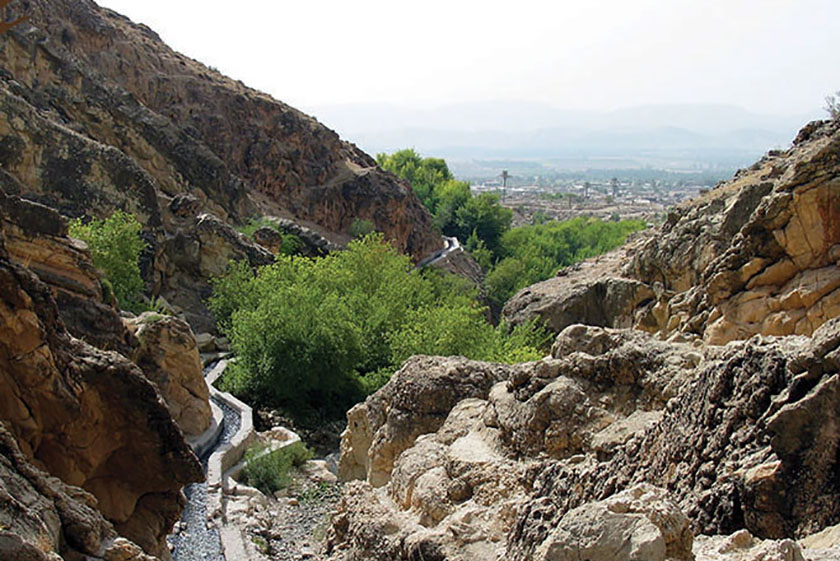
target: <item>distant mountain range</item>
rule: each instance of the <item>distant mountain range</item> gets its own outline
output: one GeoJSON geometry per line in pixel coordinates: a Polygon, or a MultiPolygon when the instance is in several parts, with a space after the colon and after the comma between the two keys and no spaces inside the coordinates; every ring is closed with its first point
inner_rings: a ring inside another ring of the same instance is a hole
{"type": "Polygon", "coordinates": [[[649,165],[649,160],[691,162],[701,165],[735,166],[749,163],[769,149],[788,146],[800,127],[813,118],[821,118],[820,112],[783,116],[752,113],[740,107],[728,105],[649,105],[604,112],[563,110],[537,102],[500,101],[456,104],[429,110],[410,109],[388,104],[355,104],[312,107],[305,109],[323,123],[368,152],[388,152],[411,146],[423,154],[462,160],[494,158],[543,159],[630,158],[640,165],[649,165]]]}

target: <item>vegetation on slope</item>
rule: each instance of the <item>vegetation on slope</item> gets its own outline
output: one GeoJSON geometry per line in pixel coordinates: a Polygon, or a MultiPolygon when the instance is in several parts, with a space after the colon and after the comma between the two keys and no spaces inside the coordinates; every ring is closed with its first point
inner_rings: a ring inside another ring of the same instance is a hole
{"type": "Polygon", "coordinates": [[[498,196],[487,193],[473,195],[467,182],[455,180],[443,158],[423,158],[412,149],[405,149],[391,154],[378,154],[377,160],[381,167],[410,182],[413,190],[434,216],[436,224],[444,234],[457,237],[487,273],[485,282],[487,294],[494,308],[499,308],[519,289],[551,277],[561,268],[590,257],[604,253],[621,245],[629,233],[642,229],[647,225],[642,221],[605,221],[581,217],[562,222],[540,220],[541,224],[510,229],[512,211],[500,205],[498,196]]]}
{"type": "Polygon", "coordinates": [[[133,215],[118,210],[105,220],[93,219],[84,224],[80,219],[71,221],[69,225],[69,235],[84,241],[89,247],[94,265],[102,272],[105,278],[103,283],[104,289],[112,291],[121,308],[137,313],[147,310],[141,295],[144,286],[139,267],[139,255],[146,245],[140,236],[142,226],[133,215]]]}
{"type": "Polygon", "coordinates": [[[583,217],[578,217],[567,221],[551,221],[536,225],[511,229],[503,235],[498,252],[498,260],[493,263],[485,280],[488,296],[494,304],[502,305],[520,289],[553,276],[559,269],[591,257],[605,253],[623,244],[627,235],[646,226],[642,220],[606,221],[583,217]]]}
{"type": "Polygon", "coordinates": [[[301,420],[316,414],[341,415],[347,407],[384,384],[405,359],[414,354],[462,355],[472,359],[511,362],[539,359],[547,339],[545,332],[532,325],[519,327],[508,333],[507,326],[493,327],[486,319],[486,310],[476,302],[476,290],[465,280],[433,270],[415,271],[408,257],[400,254],[379,235],[375,234],[350,243],[348,249],[320,259],[278,255],[277,263],[261,268],[255,276],[246,264],[232,264],[228,274],[214,282],[214,293],[209,303],[222,331],[228,335],[239,359],[228,370],[222,386],[252,403],[285,408],[301,420]]]}

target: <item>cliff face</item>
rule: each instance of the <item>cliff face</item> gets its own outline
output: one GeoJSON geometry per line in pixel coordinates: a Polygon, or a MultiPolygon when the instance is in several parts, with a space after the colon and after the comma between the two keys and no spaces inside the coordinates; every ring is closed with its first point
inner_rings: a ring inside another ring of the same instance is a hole
{"type": "MultiPolygon", "coordinates": [[[[103,343],[129,348],[129,340],[118,335],[127,333],[114,309],[101,301],[99,282],[85,251],[64,235],[67,226],[54,211],[40,205],[0,194],[0,314],[0,419],[17,443],[13,446],[3,437],[4,462],[13,464],[2,477],[3,486],[22,484],[17,477],[22,473],[54,509],[58,509],[59,521],[45,514],[46,531],[54,551],[63,555],[69,549],[100,557],[113,543],[113,528],[154,556],[169,557],[164,540],[183,508],[181,486],[203,478],[202,470],[154,385],[148,381],[139,367],[118,353],[100,350],[69,334],[61,317],[74,312],[67,306],[60,313],[54,295],[88,295],[92,311],[103,324],[121,328],[103,343]],[[7,245],[21,255],[34,255],[30,270],[7,249],[7,245]],[[45,482],[25,465],[31,464],[57,478],[45,482]],[[85,507],[81,511],[61,498],[68,493],[85,507]],[[79,536],[80,542],[69,540],[68,536],[79,536]],[[46,285],[33,270],[51,283],[46,285]]],[[[25,508],[13,502],[2,505],[3,516],[12,516],[6,509],[25,508]]],[[[76,333],[94,339],[103,334],[95,326],[93,331],[76,333]]]]}
{"type": "Polygon", "coordinates": [[[840,122],[814,122],[803,129],[789,150],[770,154],[728,182],[672,211],[663,226],[613,255],[564,271],[563,275],[523,290],[507,303],[504,314],[514,324],[533,317],[543,318],[557,332],[576,320],[567,310],[579,308],[602,311],[592,324],[617,327],[633,326],[668,337],[678,333],[717,345],[755,335],[809,335],[840,312],[840,122]],[[605,298],[601,296],[620,293],[620,298],[605,298]]]}
{"type": "MultiPolygon", "coordinates": [[[[0,60],[22,86],[38,90],[41,98],[84,135],[122,151],[154,178],[158,191],[169,197],[186,191],[203,193],[212,203],[205,208],[221,217],[241,218],[259,208],[262,212],[310,221],[331,232],[345,232],[355,218],[370,219],[397,247],[418,259],[443,245],[432,229],[431,218],[407,186],[379,169],[371,158],[310,117],[286,105],[230,79],[168,48],[154,32],[88,0],[30,0],[19,3],[16,9],[31,16],[31,21],[48,39],[32,57],[32,48],[21,51],[7,44],[0,60]]],[[[9,43],[23,41],[33,32],[17,30],[9,43]]]]}
{"type": "Polygon", "coordinates": [[[164,296],[200,332],[215,327],[202,301],[209,295],[208,275],[221,273],[229,258],[247,258],[254,266],[270,262],[272,256],[233,231],[232,226],[257,213],[297,220],[340,242],[356,218],[370,220],[397,248],[419,259],[443,246],[429,215],[408,186],[378,168],[373,160],[313,119],[284,104],[229,79],[168,48],[153,32],[87,0],[33,0],[12,3],[5,10],[28,14],[31,20],[0,37],[0,181],[4,191],[43,203],[67,216],[109,216],[116,208],[131,212],[143,223],[149,248],[143,256],[143,272],[151,296],[164,296]]]}

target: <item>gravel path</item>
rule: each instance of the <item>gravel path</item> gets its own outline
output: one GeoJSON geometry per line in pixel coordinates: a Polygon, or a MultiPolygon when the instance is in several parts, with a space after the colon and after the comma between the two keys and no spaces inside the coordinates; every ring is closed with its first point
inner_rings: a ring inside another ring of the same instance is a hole
{"type": "Polygon", "coordinates": [[[295,485],[288,498],[272,499],[266,509],[256,516],[258,524],[249,530],[253,543],[260,543],[267,557],[275,561],[298,561],[307,560],[316,561],[322,559],[320,551],[332,514],[340,497],[341,487],[336,483],[317,483],[306,481],[295,485]]]}

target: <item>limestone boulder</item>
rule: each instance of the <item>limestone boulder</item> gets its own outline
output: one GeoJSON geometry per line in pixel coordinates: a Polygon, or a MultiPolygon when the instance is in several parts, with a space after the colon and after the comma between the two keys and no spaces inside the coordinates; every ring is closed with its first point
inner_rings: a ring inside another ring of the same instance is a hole
{"type": "Polygon", "coordinates": [[[210,426],[212,414],[209,402],[209,390],[204,379],[196,339],[187,323],[177,318],[152,312],[147,312],[125,322],[140,343],[132,358],[140,367],[148,379],[156,384],[174,420],[187,436],[199,436],[210,426]]]}
{"type": "Polygon", "coordinates": [[[536,551],[534,559],[541,561],[576,561],[580,559],[597,559],[601,561],[664,561],[668,559],[693,561],[692,547],[693,537],[688,520],[675,504],[669,501],[665,491],[648,485],[641,485],[620,493],[604,501],[586,504],[567,513],[548,537],[536,551]]]}
{"type": "Polygon", "coordinates": [[[637,310],[654,300],[655,294],[650,286],[637,280],[621,276],[619,265],[626,259],[627,251],[623,249],[561,271],[553,278],[528,287],[517,293],[504,306],[503,315],[507,321],[515,325],[536,319],[557,333],[571,325],[579,323],[603,327],[632,327],[636,322],[637,310]]]}
{"type": "Polygon", "coordinates": [[[506,377],[509,369],[502,365],[469,361],[458,357],[451,358],[418,356],[410,358],[384,387],[347,413],[348,425],[341,438],[341,455],[339,474],[340,480],[365,479],[375,486],[381,486],[388,482],[396,457],[404,450],[410,447],[418,436],[436,431],[445,421],[451,409],[460,401],[467,398],[486,397],[492,385],[506,377]]]}

